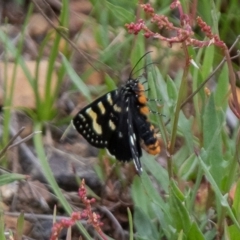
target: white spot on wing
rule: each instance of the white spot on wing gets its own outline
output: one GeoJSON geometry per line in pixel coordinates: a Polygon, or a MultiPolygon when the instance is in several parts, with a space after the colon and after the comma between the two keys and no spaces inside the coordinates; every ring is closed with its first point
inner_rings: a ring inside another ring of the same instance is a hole
{"type": "Polygon", "coordinates": [[[135,133],[133,133],[133,137],[136,142],[136,137],[135,133]]]}
{"type": "Polygon", "coordinates": [[[86,120],[86,119],[82,114],[78,114],[78,115],[82,120],[84,123],[86,120]]]}
{"type": "Polygon", "coordinates": [[[130,136],[130,140],[132,145],[134,146],[134,141],[133,136],[130,136]]]}

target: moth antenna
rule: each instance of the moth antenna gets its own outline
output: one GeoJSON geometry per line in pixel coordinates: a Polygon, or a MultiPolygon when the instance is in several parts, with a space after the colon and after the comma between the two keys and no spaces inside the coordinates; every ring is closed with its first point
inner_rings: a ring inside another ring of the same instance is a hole
{"type": "Polygon", "coordinates": [[[129,75],[129,80],[131,78],[134,70],[142,59],[148,54],[153,51],[149,51],[145,53],[137,62],[132,69],[129,75]]]}
{"type": "MultiPolygon", "coordinates": [[[[133,75],[140,71],[141,70],[148,67],[150,65],[155,64],[159,64],[156,62],[152,62],[150,63],[149,63],[143,67],[137,70],[133,73],[133,75]]],[[[141,73],[141,76],[145,73],[145,71],[142,75],[141,73]]],[[[131,73],[132,73],[132,72],[131,71],[131,73]]]]}

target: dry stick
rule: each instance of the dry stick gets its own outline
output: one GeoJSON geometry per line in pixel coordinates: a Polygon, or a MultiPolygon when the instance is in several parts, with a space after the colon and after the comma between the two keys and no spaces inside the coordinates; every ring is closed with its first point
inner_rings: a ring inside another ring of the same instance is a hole
{"type": "MultiPolygon", "coordinates": [[[[27,219],[32,220],[38,219],[47,220],[52,220],[54,216],[51,214],[42,214],[28,213],[24,213],[24,217],[27,219]]],[[[18,212],[11,212],[3,211],[4,215],[13,216],[13,217],[17,217],[22,213],[18,212]]],[[[71,218],[64,216],[55,216],[56,220],[69,219],[71,218]]],[[[85,220],[79,220],[83,225],[87,225],[89,223],[85,220]]]]}
{"type": "Polygon", "coordinates": [[[26,127],[23,127],[15,134],[14,135],[10,140],[6,146],[1,150],[0,155],[0,159],[3,157],[7,150],[11,148],[12,145],[11,145],[23,131],[25,128],[26,127]]]}
{"type": "MultiPolygon", "coordinates": [[[[42,171],[41,164],[40,166],[39,161],[32,152],[22,140],[19,136],[17,136],[17,140],[20,140],[18,141],[22,143],[19,146],[20,149],[26,154],[25,161],[28,161],[28,164],[32,171],[33,168],[35,168],[42,174],[43,174],[42,171]]],[[[11,135],[16,135],[16,133],[15,129],[11,126],[10,127],[10,131],[11,135]]]]}
{"type": "Polygon", "coordinates": [[[22,143],[23,143],[27,141],[32,138],[35,134],[41,133],[41,131],[36,131],[30,134],[26,137],[19,141],[9,146],[8,149],[9,150],[14,147],[21,144],[22,143]]]}
{"type": "MultiPolygon", "coordinates": [[[[226,61],[226,57],[223,58],[223,59],[215,69],[203,83],[201,83],[199,87],[190,95],[189,96],[186,100],[182,103],[180,108],[183,108],[189,100],[197,94],[197,93],[214,75],[222,66],[225,62],[226,61]]],[[[236,39],[235,41],[229,50],[229,54],[231,51],[238,42],[240,39],[240,34],[236,39]]],[[[233,59],[238,57],[240,53],[237,54],[237,55],[231,58],[232,59],[233,59]]]]}
{"type": "Polygon", "coordinates": [[[121,234],[121,238],[124,239],[124,231],[122,227],[116,218],[109,209],[105,206],[101,206],[97,207],[97,208],[106,214],[111,220],[115,226],[116,227],[116,231],[121,234]]]}

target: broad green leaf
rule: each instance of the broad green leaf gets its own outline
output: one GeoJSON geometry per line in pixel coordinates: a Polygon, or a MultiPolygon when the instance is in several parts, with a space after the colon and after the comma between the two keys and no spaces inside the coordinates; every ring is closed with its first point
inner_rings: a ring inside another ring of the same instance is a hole
{"type": "Polygon", "coordinates": [[[211,186],[215,193],[217,198],[218,202],[220,202],[222,206],[226,208],[226,212],[227,211],[229,216],[238,228],[240,231],[240,226],[232,210],[229,205],[228,200],[228,196],[227,194],[223,196],[220,189],[210,172],[207,165],[205,164],[206,160],[206,158],[208,158],[207,152],[203,149],[202,148],[201,153],[198,157],[199,162],[205,174],[208,181],[210,182],[211,186]]]}
{"type": "Polygon", "coordinates": [[[228,105],[228,99],[229,83],[228,79],[229,79],[228,73],[228,69],[226,64],[225,64],[221,71],[219,76],[218,79],[214,96],[215,98],[216,106],[219,107],[220,107],[225,111],[228,105]]]}
{"type": "Polygon", "coordinates": [[[169,105],[169,98],[167,90],[167,85],[163,76],[157,67],[155,67],[154,70],[154,80],[156,84],[156,87],[158,91],[156,92],[159,94],[158,97],[160,99],[163,101],[163,104],[169,106],[168,103],[169,105]]]}
{"type": "Polygon", "coordinates": [[[170,194],[169,198],[170,206],[171,204],[170,210],[174,224],[174,226],[177,230],[177,232],[180,232],[182,229],[185,234],[186,234],[189,232],[191,225],[190,217],[188,212],[185,206],[183,199],[184,198],[182,194],[179,189],[178,189],[173,181],[171,181],[170,190],[170,194]]]}
{"type": "Polygon", "coordinates": [[[205,52],[203,61],[201,69],[202,78],[205,79],[206,79],[211,72],[212,70],[214,55],[215,46],[214,45],[210,45],[212,46],[209,46],[206,52],[205,52]]]}
{"type": "Polygon", "coordinates": [[[187,119],[181,110],[180,112],[179,121],[178,126],[179,124],[179,129],[182,133],[183,138],[184,137],[186,145],[187,145],[189,152],[189,154],[194,152],[194,138],[192,130],[192,125],[194,120],[193,117],[187,119]]]}
{"type": "Polygon", "coordinates": [[[186,239],[184,237],[184,233],[182,229],[178,234],[178,236],[177,240],[181,240],[186,239]]]}
{"type": "Polygon", "coordinates": [[[141,178],[138,176],[137,175],[134,179],[131,189],[132,198],[134,203],[134,206],[141,208],[145,213],[148,213],[149,211],[149,199],[143,187],[141,182],[141,178]]]}
{"type": "Polygon", "coordinates": [[[220,133],[221,133],[222,125],[219,121],[218,116],[216,109],[213,95],[210,95],[210,97],[205,109],[203,117],[203,145],[206,150],[208,154],[207,162],[206,163],[211,167],[210,171],[217,184],[220,185],[221,181],[224,176],[224,170],[222,154],[222,141],[220,133]]]}
{"type": "Polygon", "coordinates": [[[186,201],[185,200],[185,198],[183,194],[177,186],[175,182],[172,180],[171,183],[170,187],[171,187],[174,193],[178,199],[182,202],[186,201]]]}
{"type": "Polygon", "coordinates": [[[191,228],[190,229],[187,235],[187,240],[203,240],[205,239],[204,236],[199,228],[195,222],[192,222],[191,228]]]}
{"type": "Polygon", "coordinates": [[[181,168],[182,164],[184,163],[189,156],[189,150],[187,145],[185,143],[173,156],[173,160],[175,165],[177,169],[181,168]]]}
{"type": "Polygon", "coordinates": [[[166,206],[166,204],[163,199],[158,192],[154,186],[153,183],[150,178],[145,171],[144,171],[141,176],[142,185],[142,189],[143,187],[145,193],[148,197],[148,205],[150,201],[154,202],[159,205],[160,208],[165,212],[169,211],[168,210],[166,206]]]}
{"type": "Polygon", "coordinates": [[[240,230],[235,226],[237,225],[232,225],[230,226],[226,226],[227,234],[229,238],[227,239],[232,240],[239,240],[240,232],[240,230]]]}
{"type": "Polygon", "coordinates": [[[181,165],[178,171],[179,177],[180,175],[183,179],[188,180],[189,180],[194,173],[195,175],[195,171],[196,169],[198,164],[197,161],[195,154],[194,153],[188,157],[181,165]]]}
{"type": "Polygon", "coordinates": [[[158,182],[161,186],[165,192],[166,193],[168,193],[169,181],[169,179],[168,174],[166,169],[161,166],[161,164],[156,161],[154,157],[152,157],[147,154],[143,153],[143,157],[141,159],[144,164],[144,169],[148,170],[151,174],[158,182]]]}
{"type": "Polygon", "coordinates": [[[141,208],[137,207],[135,207],[134,214],[134,224],[137,231],[137,233],[136,233],[139,237],[139,239],[144,239],[153,240],[157,239],[158,233],[158,231],[156,227],[151,220],[147,214],[143,212],[141,208]]]}
{"type": "Polygon", "coordinates": [[[176,104],[177,99],[178,95],[178,91],[175,84],[173,80],[168,76],[167,79],[167,91],[169,99],[170,100],[175,104],[176,104]]]}
{"type": "Polygon", "coordinates": [[[172,222],[172,219],[170,214],[167,214],[162,211],[156,203],[151,203],[153,210],[154,211],[157,218],[161,226],[161,228],[165,235],[166,235],[167,239],[171,239],[171,237],[174,233],[175,236],[176,230],[172,225],[171,227],[172,222]]]}

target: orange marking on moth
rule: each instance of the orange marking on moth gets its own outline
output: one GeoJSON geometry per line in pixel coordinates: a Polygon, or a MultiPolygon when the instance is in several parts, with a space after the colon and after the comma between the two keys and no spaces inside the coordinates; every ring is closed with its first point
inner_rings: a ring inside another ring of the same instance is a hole
{"type": "Polygon", "coordinates": [[[159,154],[161,149],[160,150],[160,146],[159,146],[155,149],[147,149],[147,152],[152,155],[156,155],[159,154]]]}
{"type": "Polygon", "coordinates": [[[147,99],[144,93],[144,86],[142,84],[138,83],[138,89],[137,93],[138,95],[138,99],[139,103],[144,104],[146,104],[147,100],[147,99]]]}
{"type": "Polygon", "coordinates": [[[138,97],[138,102],[142,104],[146,104],[147,100],[146,96],[143,94],[139,94],[138,97]]]}
{"type": "Polygon", "coordinates": [[[154,155],[158,155],[156,154],[160,153],[161,150],[159,141],[157,139],[155,143],[156,144],[152,144],[145,147],[148,149],[146,149],[149,154],[154,155]]]}
{"type": "MultiPolygon", "coordinates": [[[[155,129],[153,125],[150,125],[150,130],[153,131],[155,129]]],[[[155,137],[155,136],[154,135],[154,137],[155,137]]]]}
{"type": "Polygon", "coordinates": [[[150,114],[149,113],[149,108],[147,106],[144,106],[140,107],[140,113],[144,115],[150,114]]]}
{"type": "Polygon", "coordinates": [[[144,86],[140,83],[138,83],[138,90],[142,92],[144,91],[144,86]]]}

